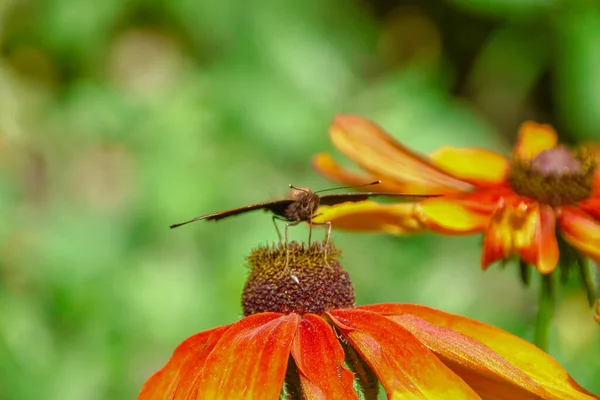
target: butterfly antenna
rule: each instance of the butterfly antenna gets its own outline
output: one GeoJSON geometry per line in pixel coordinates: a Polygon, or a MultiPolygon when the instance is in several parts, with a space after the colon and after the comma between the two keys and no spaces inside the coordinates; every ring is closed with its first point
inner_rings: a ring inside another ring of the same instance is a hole
{"type": "Polygon", "coordinates": [[[197,217],[190,220],[180,223],[174,224],[169,226],[171,229],[179,227],[183,225],[190,224],[188,223],[194,222],[198,220],[203,219],[203,217],[197,217]]]}
{"type": "Polygon", "coordinates": [[[376,185],[381,183],[381,179],[370,183],[358,185],[353,185],[349,186],[339,187],[324,189],[314,192],[316,193],[321,193],[321,192],[337,190],[355,188],[367,186],[376,185]]]}

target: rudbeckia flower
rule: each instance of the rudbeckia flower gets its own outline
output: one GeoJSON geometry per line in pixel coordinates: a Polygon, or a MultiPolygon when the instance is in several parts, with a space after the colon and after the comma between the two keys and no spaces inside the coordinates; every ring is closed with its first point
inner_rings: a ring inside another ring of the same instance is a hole
{"type": "Polygon", "coordinates": [[[347,184],[355,184],[381,178],[384,191],[418,194],[439,194],[443,196],[425,199],[412,204],[382,204],[372,201],[321,207],[316,222],[331,221],[334,228],[365,231],[376,231],[398,234],[428,230],[445,234],[461,234],[484,233],[483,250],[481,264],[484,269],[494,262],[517,255],[524,263],[534,265],[543,275],[552,272],[559,262],[559,244],[563,239],[580,253],[600,263],[600,172],[592,152],[585,149],[574,150],[558,143],[557,135],[551,126],[530,122],[523,123],[519,131],[518,140],[510,158],[486,149],[443,147],[428,156],[415,153],[396,141],[375,123],[356,116],[342,115],[336,118],[330,129],[330,139],[340,151],[366,171],[363,175],[353,173],[343,168],[328,154],[319,154],[314,159],[314,166],[325,177],[347,184]]]}
{"type": "Polygon", "coordinates": [[[599,399],[577,384],[555,360],[531,344],[497,328],[466,318],[422,306],[406,304],[384,304],[354,307],[354,290],[348,275],[338,262],[338,251],[332,246],[317,242],[308,247],[293,242],[287,246],[261,247],[249,256],[250,273],[241,298],[245,316],[239,321],[193,335],[178,346],[169,361],[144,384],[138,400],[185,399],[376,399],[380,382],[391,399],[599,399]]]}

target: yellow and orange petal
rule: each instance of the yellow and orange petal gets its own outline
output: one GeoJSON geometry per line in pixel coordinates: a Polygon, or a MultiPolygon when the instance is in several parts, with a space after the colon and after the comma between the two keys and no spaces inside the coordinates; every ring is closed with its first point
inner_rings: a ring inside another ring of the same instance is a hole
{"type": "Polygon", "coordinates": [[[319,208],[319,214],[312,220],[318,223],[327,221],[330,222],[337,228],[353,231],[370,232],[384,232],[392,234],[414,233],[420,231],[423,227],[415,215],[414,210],[415,204],[411,203],[381,204],[374,201],[367,200],[365,201],[351,203],[349,202],[334,206],[323,206],[319,208]]]}
{"type": "Polygon", "coordinates": [[[465,234],[483,231],[488,226],[490,219],[489,215],[475,211],[459,201],[446,197],[438,197],[425,200],[418,203],[415,209],[415,213],[420,222],[430,229],[439,232],[453,234],[465,234]]]}
{"type": "Polygon", "coordinates": [[[531,121],[527,121],[520,126],[519,130],[518,139],[513,151],[513,158],[519,160],[528,161],[533,159],[541,152],[557,146],[558,142],[558,136],[552,126],[547,124],[541,124],[531,121]]]}
{"type": "Polygon", "coordinates": [[[330,137],[335,146],[349,158],[371,174],[384,182],[389,180],[400,186],[400,191],[416,194],[447,193],[457,193],[472,190],[472,185],[457,178],[435,165],[425,157],[414,152],[403,146],[387,134],[382,128],[370,121],[356,116],[346,115],[338,115],[330,128],[330,137]]]}
{"type": "Polygon", "coordinates": [[[476,399],[480,398],[468,385],[448,368],[409,332],[401,328],[395,323],[377,313],[357,310],[335,310],[328,313],[334,324],[368,363],[375,372],[388,394],[388,398],[429,398],[476,399]]]}
{"type": "Polygon", "coordinates": [[[558,216],[558,223],[562,237],[571,245],[584,254],[597,262],[600,262],[600,222],[582,210],[572,206],[565,206],[560,209],[558,216]]]}
{"type": "Polygon", "coordinates": [[[435,353],[439,358],[485,398],[511,399],[516,398],[593,399],[600,398],[578,385],[556,360],[532,344],[518,337],[500,329],[471,319],[423,306],[411,304],[376,304],[357,308],[382,314],[404,327],[435,353]],[[532,393],[539,397],[531,397],[532,393]]]}
{"type": "Polygon", "coordinates": [[[558,243],[555,234],[555,217],[554,212],[549,206],[534,204],[520,203],[515,206],[505,203],[500,205],[492,217],[491,222],[485,233],[482,256],[482,267],[486,268],[491,264],[502,259],[506,259],[515,254],[528,263],[536,266],[541,273],[547,273],[552,272],[558,263],[559,255],[558,243]]]}

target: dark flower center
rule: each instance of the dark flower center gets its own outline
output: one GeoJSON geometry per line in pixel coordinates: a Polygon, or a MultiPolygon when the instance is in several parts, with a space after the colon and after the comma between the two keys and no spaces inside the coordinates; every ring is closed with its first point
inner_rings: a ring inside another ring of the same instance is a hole
{"type": "Polygon", "coordinates": [[[313,242],[310,247],[292,241],[286,248],[281,244],[270,247],[261,247],[253,251],[248,258],[250,272],[243,291],[242,304],[245,316],[263,312],[298,313],[298,314],[313,313],[319,315],[331,309],[353,307],[355,299],[353,285],[338,260],[339,251],[331,244],[326,245],[322,242],[313,242]]]}
{"type": "Polygon", "coordinates": [[[509,182],[515,192],[520,195],[554,207],[562,205],[573,204],[591,197],[593,176],[596,165],[593,158],[581,151],[576,153],[565,146],[560,145],[551,149],[543,151],[529,162],[514,160],[511,166],[509,182]]]}

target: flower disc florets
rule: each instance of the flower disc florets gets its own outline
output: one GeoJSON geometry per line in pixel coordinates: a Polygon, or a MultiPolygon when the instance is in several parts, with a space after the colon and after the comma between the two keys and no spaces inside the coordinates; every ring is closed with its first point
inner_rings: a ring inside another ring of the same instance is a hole
{"type": "Polygon", "coordinates": [[[560,145],[551,149],[543,151],[529,162],[515,160],[511,165],[509,182],[516,193],[522,196],[534,199],[541,203],[554,207],[564,205],[574,204],[590,197],[592,190],[593,175],[596,166],[593,158],[582,152],[573,152],[565,146],[560,145]]]}
{"type": "Polygon", "coordinates": [[[292,241],[287,247],[281,244],[261,247],[253,251],[247,259],[250,271],[242,296],[242,304],[245,316],[263,312],[298,313],[298,314],[313,313],[319,315],[328,310],[353,307],[355,301],[354,290],[348,274],[343,269],[338,260],[339,252],[331,243],[326,245],[322,242],[314,242],[309,246],[292,241]]]}

